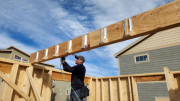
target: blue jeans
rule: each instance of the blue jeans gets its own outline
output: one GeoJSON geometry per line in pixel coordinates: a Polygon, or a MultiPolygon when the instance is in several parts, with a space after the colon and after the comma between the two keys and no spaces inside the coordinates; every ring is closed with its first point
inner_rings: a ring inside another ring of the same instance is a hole
{"type": "Polygon", "coordinates": [[[79,101],[79,99],[80,99],[80,101],[83,101],[83,98],[80,97],[80,89],[75,90],[75,92],[73,90],[71,90],[71,94],[70,94],[70,101],[79,101]],[[77,96],[79,97],[77,98],[77,96]],[[76,92],[76,94],[75,93],[76,92]],[[77,94],[77,96],[76,95],[77,94]],[[78,99],[78,98],[80,98],[78,99]]]}

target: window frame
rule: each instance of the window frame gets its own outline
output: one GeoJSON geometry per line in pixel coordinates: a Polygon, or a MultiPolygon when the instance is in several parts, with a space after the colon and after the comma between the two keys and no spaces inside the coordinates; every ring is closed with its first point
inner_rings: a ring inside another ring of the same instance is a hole
{"type": "Polygon", "coordinates": [[[21,58],[21,60],[17,59],[15,59],[16,54],[14,54],[14,59],[12,60],[22,62],[22,58],[21,56],[17,55],[18,56],[21,58]]]}
{"type": "Polygon", "coordinates": [[[134,58],[134,62],[137,63],[150,62],[149,55],[150,54],[143,54],[139,55],[135,55],[134,58]],[[148,60],[146,61],[141,61],[137,62],[136,59],[136,57],[144,56],[147,55],[148,60]]]}
{"type": "Polygon", "coordinates": [[[60,95],[62,95],[63,90],[61,88],[60,91],[60,95]]]}

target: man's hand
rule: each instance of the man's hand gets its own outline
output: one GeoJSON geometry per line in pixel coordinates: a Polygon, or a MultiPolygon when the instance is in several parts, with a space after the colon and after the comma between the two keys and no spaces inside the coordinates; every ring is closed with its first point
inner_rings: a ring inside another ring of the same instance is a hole
{"type": "Polygon", "coordinates": [[[61,63],[62,65],[65,61],[65,57],[61,57],[61,63]]]}

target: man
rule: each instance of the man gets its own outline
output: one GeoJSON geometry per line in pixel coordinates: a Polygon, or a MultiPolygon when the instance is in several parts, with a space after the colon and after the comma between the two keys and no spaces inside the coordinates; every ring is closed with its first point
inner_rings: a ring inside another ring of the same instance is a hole
{"type": "Polygon", "coordinates": [[[80,97],[80,92],[82,87],[84,87],[84,80],[86,69],[84,65],[82,64],[85,62],[85,58],[83,56],[79,56],[75,55],[76,61],[75,63],[78,65],[72,66],[74,67],[69,66],[67,62],[66,63],[65,58],[63,59],[62,57],[61,61],[63,65],[63,70],[69,72],[71,72],[72,73],[71,78],[71,86],[74,90],[74,92],[71,88],[70,101],[83,101],[83,99],[84,98],[80,97]],[[75,93],[76,91],[76,95],[75,93]],[[78,99],[77,97],[78,95],[78,99]]]}

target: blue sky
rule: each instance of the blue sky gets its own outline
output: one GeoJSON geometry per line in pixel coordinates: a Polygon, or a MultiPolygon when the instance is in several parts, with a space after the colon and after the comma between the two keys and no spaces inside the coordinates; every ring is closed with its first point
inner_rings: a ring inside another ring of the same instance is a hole
{"type": "MultiPolygon", "coordinates": [[[[106,26],[130,17],[141,13],[173,1],[174,0],[0,0],[0,49],[4,49],[12,45],[24,51],[29,54],[46,48],[60,43],[74,38],[87,33],[106,26]]],[[[113,55],[138,39],[134,39],[122,42],[99,48],[91,50],[90,52],[84,52],[76,54],[78,55],[83,55],[87,61],[83,64],[86,66],[86,75],[98,77],[107,76],[118,76],[118,61],[113,55]]],[[[67,61],[71,66],[75,65],[75,60],[73,55],[67,57],[67,61]]],[[[56,65],[56,68],[59,68],[59,59],[55,59],[46,62],[48,63],[56,65]]]]}

